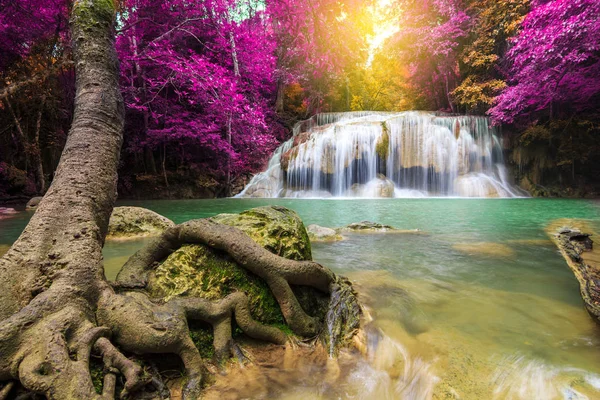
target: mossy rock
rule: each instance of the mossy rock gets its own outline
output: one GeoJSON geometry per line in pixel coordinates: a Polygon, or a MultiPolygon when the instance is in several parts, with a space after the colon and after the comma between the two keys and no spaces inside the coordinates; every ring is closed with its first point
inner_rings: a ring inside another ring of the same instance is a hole
{"type": "MultiPolygon", "coordinates": [[[[168,299],[178,296],[195,296],[213,300],[219,299],[237,291],[246,293],[249,299],[252,316],[257,320],[263,323],[276,326],[290,334],[277,302],[266,283],[260,278],[238,265],[226,253],[201,245],[186,245],[173,253],[156,268],[150,277],[148,289],[153,297],[168,299]]],[[[238,214],[223,214],[213,217],[213,221],[241,229],[259,244],[271,252],[290,259],[299,260],[312,260],[310,242],[307,232],[300,218],[294,211],[282,207],[270,206],[252,209],[238,214]]],[[[308,314],[324,318],[327,311],[329,296],[307,287],[292,287],[300,303],[308,314]]],[[[190,326],[192,338],[204,356],[210,355],[211,333],[207,333],[205,329],[190,326]]]]}
{"type": "Polygon", "coordinates": [[[144,208],[136,207],[115,207],[110,219],[107,239],[129,239],[141,237],[156,236],[160,235],[167,229],[175,225],[172,221],[153,211],[144,208]]]}
{"type": "Polygon", "coordinates": [[[376,146],[376,151],[381,160],[387,161],[388,153],[390,138],[386,122],[382,122],[382,135],[377,139],[376,146]]]}
{"type": "Polygon", "coordinates": [[[238,291],[246,293],[249,298],[251,312],[254,318],[261,322],[269,324],[282,324],[284,321],[278,305],[265,282],[255,275],[240,267],[225,254],[203,245],[186,245],[171,254],[154,272],[150,279],[148,288],[152,296],[167,300],[177,296],[191,296],[214,300],[221,299],[234,292],[238,291]]]}
{"type": "Polygon", "coordinates": [[[238,214],[221,214],[211,218],[215,222],[239,228],[247,234],[255,241],[266,249],[285,258],[296,260],[312,260],[310,241],[305,226],[297,213],[284,207],[276,206],[266,206],[248,210],[238,214]]]}

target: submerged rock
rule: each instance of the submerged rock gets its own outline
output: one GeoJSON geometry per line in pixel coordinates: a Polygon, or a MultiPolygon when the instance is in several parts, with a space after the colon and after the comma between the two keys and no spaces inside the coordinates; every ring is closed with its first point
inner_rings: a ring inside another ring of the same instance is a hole
{"type": "Polygon", "coordinates": [[[0,207],[0,219],[10,218],[14,216],[19,213],[14,208],[0,207]]]}
{"type": "Polygon", "coordinates": [[[403,229],[398,229],[392,226],[369,221],[364,221],[360,222],[352,223],[344,227],[337,228],[335,232],[342,233],[388,233],[399,234],[422,235],[427,236],[428,233],[418,229],[411,229],[407,230],[403,229]]]}
{"type": "Polygon", "coordinates": [[[382,232],[397,231],[397,229],[391,226],[369,221],[364,221],[360,222],[352,223],[344,227],[338,229],[339,232],[382,232]]]}
{"type": "Polygon", "coordinates": [[[324,227],[318,225],[312,224],[307,227],[308,234],[311,242],[328,242],[339,241],[344,240],[343,236],[338,233],[335,229],[324,227]]]}
{"type": "Polygon", "coordinates": [[[477,242],[473,243],[457,243],[452,246],[452,248],[460,252],[471,255],[483,255],[497,257],[511,257],[515,254],[514,250],[510,247],[504,244],[491,242],[477,242]]]}
{"type": "Polygon", "coordinates": [[[115,207],[110,219],[107,239],[129,239],[142,237],[157,236],[170,227],[175,225],[172,221],[153,211],[144,208],[136,207],[115,207]]]}
{"type": "Polygon", "coordinates": [[[596,322],[600,322],[600,250],[594,248],[592,237],[594,236],[592,229],[585,221],[569,220],[558,220],[548,226],[547,232],[560,251],[568,265],[575,275],[580,285],[580,292],[587,310],[594,318],[596,322]]]}

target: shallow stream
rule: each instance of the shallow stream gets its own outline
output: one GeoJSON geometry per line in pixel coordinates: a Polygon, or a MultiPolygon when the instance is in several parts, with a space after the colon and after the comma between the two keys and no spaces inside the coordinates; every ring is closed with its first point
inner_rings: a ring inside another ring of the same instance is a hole
{"type": "MultiPolygon", "coordinates": [[[[587,219],[600,233],[600,202],[580,200],[505,199],[429,199],[349,200],[245,199],[124,202],[120,204],[147,207],[178,222],[270,204],[281,205],[296,210],[307,224],[336,227],[363,220],[369,220],[419,232],[403,234],[352,234],[343,242],[313,244],[313,256],[317,261],[350,278],[356,285],[373,317],[368,358],[355,364],[333,391],[312,378],[277,393],[278,398],[329,399],[600,399],[600,330],[584,310],[576,279],[543,231],[550,221],[561,218],[587,219]]],[[[105,249],[107,277],[113,278],[128,256],[141,246],[142,241],[107,242],[105,249]]],[[[15,240],[31,215],[24,212],[11,219],[0,220],[0,251],[15,240]]]]}

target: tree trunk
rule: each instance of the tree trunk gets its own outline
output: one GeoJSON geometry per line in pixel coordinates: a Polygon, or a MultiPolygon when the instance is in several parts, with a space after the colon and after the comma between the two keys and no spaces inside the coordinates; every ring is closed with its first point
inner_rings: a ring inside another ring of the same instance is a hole
{"type": "Polygon", "coordinates": [[[276,112],[280,114],[284,112],[284,106],[285,88],[285,84],[282,78],[278,78],[277,83],[277,94],[275,108],[276,108],[276,112]]]}
{"type": "Polygon", "coordinates": [[[95,326],[94,310],[101,294],[109,287],[103,277],[102,248],[116,194],[117,167],[121,145],[124,116],[123,102],[118,86],[118,63],[115,50],[113,25],[115,10],[111,0],[77,0],[73,5],[71,23],[74,58],[77,72],[75,109],[73,123],[53,182],[28,225],[13,246],[0,262],[0,381],[19,380],[27,389],[44,394],[50,398],[94,398],[95,392],[87,371],[86,345],[104,332],[95,326]],[[79,345],[72,348],[78,355],[76,362],[69,357],[69,339],[77,340],[79,345]]]}
{"type": "Polygon", "coordinates": [[[234,69],[234,76],[239,77],[240,75],[239,63],[238,59],[237,50],[235,39],[233,32],[234,31],[230,31],[229,34],[229,38],[231,49],[232,61],[234,69]]]}
{"type": "Polygon", "coordinates": [[[46,99],[46,95],[43,95],[37,117],[36,123],[36,127],[32,149],[36,171],[37,190],[40,195],[43,195],[46,189],[46,185],[41,151],[40,140],[39,142],[43,111],[46,99]]]}
{"type": "Polygon", "coordinates": [[[29,165],[29,156],[28,141],[27,136],[24,131],[20,122],[20,121],[15,112],[8,96],[5,96],[4,100],[12,116],[17,130],[19,146],[22,147],[22,151],[24,152],[25,162],[25,166],[24,170],[27,172],[29,165]]]}
{"type": "MultiPolygon", "coordinates": [[[[331,294],[332,303],[339,302],[340,281],[331,271],[312,261],[293,261],[274,255],[257,244],[240,230],[206,220],[189,221],[169,229],[130,258],[112,286],[104,276],[102,249],[116,195],[117,173],[124,121],[123,101],[118,86],[118,63],[114,46],[115,7],[112,0],[76,0],[72,7],[71,26],[77,77],[74,119],[54,180],[23,233],[0,261],[0,398],[10,396],[18,381],[26,390],[45,395],[48,399],[115,399],[116,373],[122,374],[125,382],[121,397],[130,396],[150,382],[142,368],[124,356],[122,351],[133,354],[172,353],[180,356],[189,379],[183,391],[183,399],[199,398],[204,369],[202,357],[190,337],[187,320],[200,320],[213,325],[215,353],[223,357],[230,355],[232,343],[231,328],[233,321],[250,337],[285,345],[286,335],[278,329],[260,324],[251,318],[247,295],[235,292],[218,302],[190,297],[161,302],[153,301],[144,290],[147,282],[146,275],[158,263],[185,243],[201,243],[224,251],[242,267],[261,277],[269,286],[280,306],[287,323],[296,334],[311,337],[321,330],[320,321],[306,314],[289,285],[309,286],[331,294]],[[89,361],[92,351],[104,361],[104,383],[101,394],[96,393],[89,370],[89,361]]],[[[360,310],[352,293],[349,300],[357,306],[348,309],[360,310]]]]}

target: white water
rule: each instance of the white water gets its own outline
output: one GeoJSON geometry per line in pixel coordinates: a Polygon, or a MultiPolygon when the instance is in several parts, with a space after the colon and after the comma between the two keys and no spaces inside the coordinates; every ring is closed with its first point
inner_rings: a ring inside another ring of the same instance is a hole
{"type": "Polygon", "coordinates": [[[255,176],[238,197],[414,197],[437,196],[470,197],[516,197],[524,195],[508,182],[502,154],[502,144],[486,117],[441,115],[424,112],[404,112],[394,113],[372,112],[320,114],[295,126],[293,137],[276,151],[269,163],[267,170],[255,176]]]}

